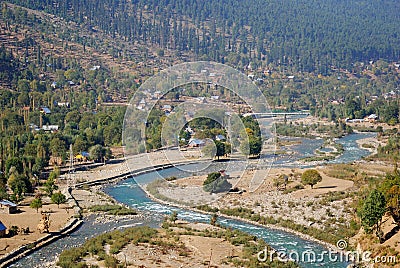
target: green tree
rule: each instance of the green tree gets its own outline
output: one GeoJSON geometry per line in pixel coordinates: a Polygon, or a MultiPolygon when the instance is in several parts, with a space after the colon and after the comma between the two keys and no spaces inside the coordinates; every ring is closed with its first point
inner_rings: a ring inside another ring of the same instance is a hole
{"type": "Polygon", "coordinates": [[[228,191],[232,186],[223,175],[222,177],[220,172],[214,172],[209,174],[208,174],[207,178],[203,183],[203,187],[204,191],[212,193],[216,193],[221,192],[228,191]]]}
{"type": "Polygon", "coordinates": [[[361,220],[362,225],[367,233],[368,233],[374,230],[377,236],[382,243],[383,239],[383,233],[381,230],[381,226],[382,218],[386,211],[386,201],[384,196],[379,190],[374,189],[370,193],[364,202],[361,209],[359,213],[361,220]]]}
{"type": "Polygon", "coordinates": [[[50,150],[53,156],[58,157],[60,157],[64,155],[66,150],[66,145],[65,141],[57,137],[55,137],[51,140],[50,145],[50,150]]]}
{"type": "Polygon", "coordinates": [[[313,169],[308,169],[310,170],[307,170],[302,174],[301,179],[302,184],[306,185],[310,185],[312,189],[314,185],[321,181],[322,181],[322,177],[317,170],[313,169]]]}
{"type": "Polygon", "coordinates": [[[66,71],[65,70],[64,75],[67,80],[77,82],[80,78],[80,73],[74,69],[70,69],[66,71]]]}
{"type": "Polygon", "coordinates": [[[214,143],[207,143],[202,149],[202,151],[201,149],[203,155],[207,157],[213,158],[216,154],[216,147],[214,143]]]}
{"type": "Polygon", "coordinates": [[[23,92],[28,93],[29,91],[29,81],[25,79],[20,79],[17,84],[17,88],[19,92],[23,92]]]}
{"type": "Polygon", "coordinates": [[[177,211],[173,211],[170,216],[170,221],[174,223],[175,223],[178,218],[178,214],[177,211]]]}
{"type": "Polygon", "coordinates": [[[247,155],[251,155],[256,156],[254,155],[259,155],[262,149],[262,142],[261,138],[253,136],[251,133],[248,137],[248,141],[246,140],[242,141],[240,145],[240,149],[243,154],[247,155]]]}
{"type": "Polygon", "coordinates": [[[16,157],[10,157],[12,158],[8,158],[5,163],[5,168],[6,174],[10,174],[16,172],[16,174],[22,174],[23,172],[23,164],[20,158],[16,157]]]}
{"type": "Polygon", "coordinates": [[[97,122],[95,117],[92,113],[88,113],[88,112],[83,114],[79,122],[79,129],[82,131],[86,129],[87,128],[91,128],[93,129],[97,127],[97,122]]]}
{"type": "Polygon", "coordinates": [[[6,186],[1,180],[0,183],[0,200],[3,199],[8,199],[8,196],[6,186]]]}
{"type": "Polygon", "coordinates": [[[249,139],[249,151],[250,155],[259,155],[262,149],[262,141],[260,137],[250,136],[249,139]]]}
{"type": "Polygon", "coordinates": [[[88,148],[88,144],[87,140],[83,137],[82,136],[77,136],[73,145],[73,152],[76,154],[83,152],[81,151],[86,151],[88,148]]]}
{"type": "Polygon", "coordinates": [[[77,111],[72,111],[67,113],[64,120],[65,120],[65,124],[67,125],[67,124],[71,125],[71,126],[76,128],[78,125],[80,121],[81,116],[79,112],[77,111]]]}
{"type": "Polygon", "coordinates": [[[51,195],[51,201],[59,206],[61,204],[66,202],[66,196],[60,192],[58,192],[51,195]]]}
{"type": "Polygon", "coordinates": [[[32,191],[32,186],[28,178],[24,177],[25,176],[20,176],[13,174],[11,174],[8,179],[7,182],[8,185],[13,192],[16,201],[22,200],[23,194],[32,191]]]}
{"type": "Polygon", "coordinates": [[[391,187],[387,193],[387,208],[390,214],[393,218],[396,223],[400,224],[400,187],[399,185],[395,185],[391,187]]]}
{"type": "Polygon", "coordinates": [[[288,182],[288,176],[283,174],[280,174],[278,177],[273,179],[273,184],[277,189],[278,191],[282,184],[283,185],[284,185],[285,190],[288,182]]]}
{"type": "Polygon", "coordinates": [[[214,226],[216,225],[218,219],[218,215],[216,213],[212,214],[212,215],[210,219],[210,224],[214,226]]]}
{"type": "Polygon", "coordinates": [[[98,144],[93,146],[89,149],[90,158],[96,162],[101,162],[105,159],[106,155],[106,148],[98,144]]]}
{"type": "Polygon", "coordinates": [[[216,150],[216,154],[218,161],[220,156],[224,156],[225,154],[225,144],[223,142],[219,141],[213,141],[215,142],[216,150]]]}
{"type": "Polygon", "coordinates": [[[52,196],[54,191],[58,189],[58,187],[55,183],[55,181],[57,177],[56,173],[53,171],[52,171],[49,176],[49,177],[45,183],[44,184],[44,190],[50,198],[52,196]]]}
{"type": "Polygon", "coordinates": [[[37,214],[40,207],[41,208],[43,205],[42,200],[40,198],[36,198],[30,203],[30,207],[37,210],[37,214]]]}

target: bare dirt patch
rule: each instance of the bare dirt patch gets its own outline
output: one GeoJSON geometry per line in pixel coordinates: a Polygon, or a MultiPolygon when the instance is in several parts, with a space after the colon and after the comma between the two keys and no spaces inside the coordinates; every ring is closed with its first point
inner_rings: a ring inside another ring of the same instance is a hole
{"type": "Polygon", "coordinates": [[[20,228],[29,228],[30,232],[27,234],[21,234],[8,238],[0,238],[1,243],[0,250],[0,256],[6,254],[19,247],[33,242],[42,237],[46,236],[46,233],[41,233],[37,230],[37,226],[40,221],[41,217],[40,211],[42,211],[50,213],[50,232],[56,232],[65,226],[69,218],[73,217],[74,213],[72,209],[66,210],[67,204],[60,205],[60,209],[54,204],[49,205],[45,205],[40,209],[38,214],[35,209],[33,209],[28,206],[19,206],[20,212],[15,214],[0,214],[0,219],[8,229],[13,226],[17,226],[20,228]]]}

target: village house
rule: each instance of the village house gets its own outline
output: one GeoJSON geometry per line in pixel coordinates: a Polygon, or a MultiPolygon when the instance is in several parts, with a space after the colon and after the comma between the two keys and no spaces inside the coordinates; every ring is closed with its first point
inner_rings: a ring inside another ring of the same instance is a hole
{"type": "Polygon", "coordinates": [[[192,148],[197,147],[201,147],[205,145],[205,141],[200,139],[190,139],[188,145],[188,146],[192,148]]]}
{"type": "Polygon", "coordinates": [[[74,158],[74,160],[79,162],[88,161],[89,157],[90,159],[90,154],[88,152],[84,151],[80,152],[82,153],[77,154],[74,158]]]}
{"type": "Polygon", "coordinates": [[[41,113],[46,114],[51,114],[51,110],[49,108],[45,107],[41,107],[40,110],[41,113]]]}
{"type": "Polygon", "coordinates": [[[70,107],[70,103],[68,102],[57,102],[57,105],[60,107],[68,107],[66,108],[70,107]]]}
{"type": "Polygon", "coordinates": [[[7,229],[5,225],[0,221],[0,238],[3,237],[7,236],[6,235],[6,231],[7,229]]]}
{"type": "Polygon", "coordinates": [[[195,133],[193,129],[189,126],[187,127],[186,127],[185,131],[189,133],[190,135],[194,135],[195,133]]]}
{"type": "Polygon", "coordinates": [[[100,66],[99,65],[95,65],[97,66],[93,66],[93,67],[89,69],[92,71],[99,70],[100,68],[100,66]]]}
{"type": "Polygon", "coordinates": [[[59,130],[59,126],[57,125],[43,125],[42,128],[42,130],[52,132],[50,133],[54,133],[58,131],[59,130]]]}
{"type": "Polygon", "coordinates": [[[366,118],[365,119],[364,121],[373,122],[377,122],[375,121],[379,118],[378,117],[376,114],[372,114],[370,115],[366,118]]]}
{"type": "Polygon", "coordinates": [[[171,112],[172,110],[172,106],[167,104],[168,105],[163,105],[161,109],[165,112],[171,112]]]}
{"type": "Polygon", "coordinates": [[[223,135],[219,134],[220,135],[216,135],[215,140],[220,141],[225,141],[226,139],[227,138],[223,135]]]}
{"type": "Polygon", "coordinates": [[[198,98],[193,98],[199,103],[206,103],[207,102],[205,97],[196,97],[198,98]]]}
{"type": "Polygon", "coordinates": [[[18,209],[17,204],[14,203],[8,200],[3,199],[3,200],[0,201],[0,209],[2,213],[10,214],[17,213],[18,209]]]}

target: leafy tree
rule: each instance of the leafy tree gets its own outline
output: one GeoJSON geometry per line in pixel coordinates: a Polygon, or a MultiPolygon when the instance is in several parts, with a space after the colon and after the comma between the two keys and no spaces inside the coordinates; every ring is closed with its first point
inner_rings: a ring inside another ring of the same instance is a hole
{"type": "Polygon", "coordinates": [[[179,135],[180,141],[180,145],[187,145],[187,144],[191,137],[191,134],[187,131],[182,130],[179,135]],[[183,138],[184,140],[184,141],[182,140],[183,138]]]}
{"type": "Polygon", "coordinates": [[[384,105],[382,108],[383,108],[381,114],[380,113],[381,119],[385,122],[389,123],[392,125],[396,124],[398,122],[399,114],[399,109],[400,111],[398,104],[395,102],[384,105]]]}
{"type": "Polygon", "coordinates": [[[73,151],[75,154],[79,153],[88,149],[88,144],[87,140],[83,137],[82,136],[78,136],[75,140],[75,141],[73,145],[73,151]]]}
{"type": "Polygon", "coordinates": [[[56,137],[52,139],[50,143],[50,150],[53,156],[58,157],[63,156],[65,153],[66,149],[66,145],[65,141],[57,137],[56,137]]]}
{"type": "Polygon", "coordinates": [[[89,149],[90,158],[96,162],[101,162],[110,157],[111,153],[109,148],[104,147],[98,144],[93,146],[89,149]]]}
{"type": "Polygon", "coordinates": [[[224,192],[229,190],[232,186],[227,180],[225,177],[222,177],[220,172],[215,172],[208,174],[207,178],[203,183],[203,187],[204,191],[212,193],[224,192]]]}
{"type": "Polygon", "coordinates": [[[202,152],[204,156],[212,158],[216,155],[216,148],[215,143],[208,143],[202,148],[202,152]]]}
{"type": "Polygon", "coordinates": [[[0,200],[3,199],[8,199],[8,196],[6,186],[3,182],[0,181],[0,200]]]}
{"type": "Polygon", "coordinates": [[[216,213],[212,214],[212,215],[210,219],[210,224],[214,226],[216,225],[218,219],[218,215],[216,213]]]}
{"type": "Polygon", "coordinates": [[[224,142],[224,147],[225,155],[227,155],[231,153],[232,149],[232,145],[228,142],[224,142]]]}
{"type": "Polygon", "coordinates": [[[66,196],[60,192],[58,192],[51,195],[51,201],[59,206],[61,204],[66,202],[66,196]]]}
{"type": "Polygon", "coordinates": [[[37,176],[41,175],[40,174],[43,170],[45,166],[45,162],[42,158],[36,157],[35,160],[35,162],[33,166],[32,167],[32,173],[36,175],[37,176]]]}
{"type": "Polygon", "coordinates": [[[52,171],[49,176],[49,177],[45,183],[44,184],[44,190],[50,198],[52,196],[54,191],[58,189],[58,187],[55,183],[55,181],[57,177],[56,173],[53,171],[52,171]]]}
{"type": "Polygon", "coordinates": [[[240,145],[240,149],[243,154],[248,155],[259,155],[262,149],[262,145],[261,132],[258,123],[255,119],[250,116],[248,116],[241,119],[245,127],[245,133],[242,135],[244,136],[243,140],[240,145]]]}
{"type": "Polygon", "coordinates": [[[20,79],[17,84],[17,88],[19,92],[25,92],[25,93],[29,92],[29,81],[25,79],[20,79]]]}
{"type": "Polygon", "coordinates": [[[384,195],[380,192],[374,188],[370,193],[364,202],[360,212],[359,210],[359,217],[360,215],[362,225],[367,233],[371,232],[371,230],[375,229],[376,234],[379,239],[382,243],[383,239],[383,233],[381,230],[381,226],[382,218],[386,211],[386,201],[384,195]]]}
{"type": "Polygon", "coordinates": [[[307,170],[302,174],[301,179],[302,184],[306,185],[310,185],[312,189],[314,185],[323,180],[322,179],[322,178],[318,171],[314,169],[311,169],[307,170]]]}
{"type": "Polygon", "coordinates": [[[171,220],[174,224],[178,218],[178,213],[175,211],[173,211],[170,216],[170,222],[171,220]]]}
{"type": "Polygon", "coordinates": [[[288,176],[283,174],[282,174],[280,175],[276,178],[275,179],[274,177],[273,184],[277,189],[278,190],[282,184],[283,185],[284,185],[285,190],[288,182],[288,176]]]}
{"type": "Polygon", "coordinates": [[[249,136],[249,151],[250,155],[256,155],[260,154],[262,147],[262,141],[260,137],[249,136]]]}
{"type": "Polygon", "coordinates": [[[400,224],[400,187],[399,185],[395,185],[391,187],[387,193],[387,208],[391,216],[393,217],[394,221],[400,224]]]}
{"type": "Polygon", "coordinates": [[[8,179],[7,183],[11,190],[12,190],[15,197],[17,201],[21,200],[24,193],[31,192],[32,190],[32,186],[30,182],[26,177],[22,176],[18,176],[14,174],[11,174],[8,179]]]}
{"type": "Polygon", "coordinates": [[[70,69],[64,72],[64,74],[65,78],[68,80],[76,82],[80,79],[80,73],[74,69],[70,69]]]}
{"type": "Polygon", "coordinates": [[[42,200],[40,198],[36,198],[30,203],[30,207],[37,210],[37,214],[40,207],[41,208],[43,205],[42,200]]]}
{"type": "Polygon", "coordinates": [[[396,166],[394,173],[392,174],[387,174],[382,182],[379,183],[378,190],[385,195],[385,198],[387,202],[387,206],[386,207],[388,212],[393,218],[395,222],[400,223],[400,173],[396,166]]]}
{"type": "Polygon", "coordinates": [[[13,166],[14,168],[13,172],[17,172],[17,174],[22,174],[23,172],[23,164],[20,158],[16,157],[11,157],[6,160],[5,166],[6,174],[10,174],[11,173],[10,171],[13,166]]]}
{"type": "Polygon", "coordinates": [[[72,111],[67,113],[64,120],[65,120],[65,124],[69,124],[73,126],[74,127],[78,126],[78,125],[80,121],[81,116],[79,112],[77,111],[72,111]]]}
{"type": "Polygon", "coordinates": [[[79,128],[80,130],[84,130],[87,128],[96,128],[97,126],[97,124],[95,116],[91,113],[84,113],[81,118],[79,122],[79,128]]]}
{"type": "Polygon", "coordinates": [[[215,142],[216,150],[216,154],[218,161],[220,156],[224,156],[225,154],[225,144],[223,142],[219,141],[213,141],[215,142]]]}

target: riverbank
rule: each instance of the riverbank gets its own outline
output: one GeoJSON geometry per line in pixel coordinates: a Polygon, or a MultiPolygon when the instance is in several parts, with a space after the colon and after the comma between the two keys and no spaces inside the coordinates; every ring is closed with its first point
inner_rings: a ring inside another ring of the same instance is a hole
{"type": "MultiPolygon", "coordinates": [[[[286,217],[291,219],[302,220],[304,226],[317,226],[321,219],[315,218],[314,214],[323,215],[327,214],[327,210],[315,211],[312,205],[307,205],[313,201],[317,206],[319,202],[325,201],[323,195],[316,201],[315,196],[326,194],[333,191],[339,192],[347,189],[346,183],[352,182],[348,180],[338,180],[334,186],[329,180],[323,182],[315,189],[297,189],[288,195],[281,192],[283,191],[276,191],[272,181],[274,176],[282,174],[294,174],[291,178],[291,185],[287,188],[291,189],[299,185],[298,179],[292,179],[300,173],[300,170],[284,169],[276,169],[267,182],[269,192],[260,192],[258,196],[252,195],[253,199],[243,200],[247,193],[237,196],[241,199],[237,205],[250,208],[255,208],[255,212],[276,215],[282,214],[286,217]],[[267,198],[274,195],[280,199],[271,199],[268,206],[264,203],[267,198]],[[288,202],[298,194],[302,202],[288,202]],[[298,208],[307,206],[309,209],[306,213],[298,208]],[[303,218],[294,215],[297,211],[303,218]],[[304,192],[310,194],[305,199],[304,192]],[[275,205],[271,202],[275,200],[275,205]],[[341,188],[344,184],[345,188],[341,188]]],[[[85,209],[97,204],[106,204],[116,202],[101,192],[101,187],[96,185],[119,181],[128,178],[131,174],[125,161],[117,164],[105,165],[93,170],[75,173],[76,181],[79,182],[79,189],[74,189],[73,194],[80,206],[85,209]]],[[[140,174],[172,166],[166,162],[155,167],[153,166],[152,161],[145,161],[149,156],[134,157],[137,174],[140,174]]],[[[261,224],[246,219],[247,222],[254,223],[259,226],[282,230],[288,232],[293,233],[308,240],[324,244],[325,242],[292,230],[288,228],[281,228],[276,225],[269,225],[261,224]]],[[[336,207],[346,207],[346,203],[332,203],[336,207]]],[[[326,243],[326,247],[332,247],[335,243],[326,243]]],[[[331,217],[330,221],[337,220],[337,217],[331,217]]],[[[157,151],[157,157],[160,157],[161,153],[157,151]]],[[[193,161],[190,159],[184,162],[186,163],[193,161]]],[[[234,219],[242,219],[238,217],[231,217],[234,219]]],[[[337,212],[331,210],[332,215],[337,212]]],[[[221,204],[221,209],[226,205],[221,204]]],[[[333,205],[329,201],[328,206],[333,205]]],[[[198,212],[204,213],[203,210],[198,212]]],[[[349,188],[353,187],[350,184],[349,188]]]]}
{"type": "Polygon", "coordinates": [[[31,253],[57,240],[62,238],[76,230],[82,224],[82,220],[79,219],[80,209],[74,198],[65,191],[68,199],[68,202],[60,207],[54,204],[44,204],[40,211],[49,215],[50,221],[49,231],[46,233],[41,232],[37,229],[37,225],[42,217],[42,214],[26,205],[24,206],[19,206],[19,212],[16,214],[9,214],[8,217],[2,218],[2,222],[8,226],[16,226],[20,230],[23,228],[25,232],[19,231],[18,233],[11,237],[6,238],[2,238],[4,248],[0,250],[4,252],[0,258],[0,267],[6,267],[21,258],[25,257],[31,253]]]}
{"type": "Polygon", "coordinates": [[[218,216],[232,219],[248,223],[254,225],[282,231],[293,234],[306,240],[315,242],[329,249],[337,249],[336,245],[320,240],[306,234],[284,227],[278,225],[266,224],[261,224],[255,221],[252,221],[244,218],[226,215],[219,212],[211,212],[187,206],[180,204],[172,203],[153,197],[149,192],[145,191],[149,197],[154,201],[159,203],[173,207],[190,210],[195,212],[207,214],[211,216],[216,213],[218,216]]]}
{"type": "MultiPolygon", "coordinates": [[[[306,240],[312,241],[317,243],[327,248],[332,249],[337,249],[336,245],[316,238],[307,234],[285,227],[279,226],[279,224],[260,224],[259,222],[247,219],[242,217],[232,216],[224,214],[219,211],[224,208],[236,208],[241,207],[248,208],[254,206],[254,203],[260,202],[258,194],[249,200],[247,197],[251,194],[245,194],[240,195],[236,194],[226,194],[225,196],[213,203],[213,207],[218,209],[217,215],[220,216],[241,221],[252,224],[257,226],[269,228],[286,232],[294,234],[306,240]],[[236,200],[236,203],[239,198],[242,202],[247,204],[244,206],[234,206],[236,200]]],[[[200,210],[195,207],[177,203],[178,202],[172,202],[166,201],[156,197],[149,192],[145,187],[142,187],[143,191],[145,191],[148,197],[154,201],[162,204],[178,208],[186,209],[200,213],[205,213],[213,216],[214,212],[209,212],[205,210],[200,210]]],[[[175,199],[180,199],[181,195],[176,192],[170,192],[170,194],[174,196],[175,199]]],[[[175,181],[181,186],[183,186],[183,182],[180,182],[181,178],[175,181]]],[[[290,219],[297,218],[293,215],[287,215],[290,219]]],[[[257,205],[261,207],[267,204],[263,202],[257,205]]],[[[284,197],[284,199],[290,199],[290,197],[284,197]]],[[[300,211],[300,215],[305,213],[300,211]]],[[[284,170],[279,168],[280,172],[284,170]]],[[[183,181],[187,181],[187,179],[182,179],[183,181]]],[[[186,194],[185,190],[182,195],[186,194]]],[[[328,191],[325,188],[324,192],[328,191]]],[[[171,196],[166,197],[171,199],[171,196]]],[[[272,208],[271,202],[269,205],[272,208]]],[[[262,215],[265,216],[266,212],[262,215]]],[[[290,169],[284,169],[287,171],[290,169]]],[[[163,191],[164,194],[167,191],[163,191]]],[[[277,170],[274,172],[279,172],[277,170]]]]}
{"type": "MultiPolygon", "coordinates": [[[[294,234],[304,239],[318,243],[326,247],[331,248],[335,248],[335,244],[324,242],[326,241],[319,240],[313,237],[303,233],[287,228],[276,225],[268,224],[266,225],[238,217],[227,216],[227,217],[256,225],[258,226],[270,228],[283,231],[294,234]]],[[[196,212],[210,214],[210,215],[213,213],[208,213],[204,211],[192,207],[176,204],[178,203],[167,202],[163,200],[159,199],[155,197],[149,192],[145,189],[143,189],[150,198],[155,201],[166,205],[175,207],[180,208],[188,209],[196,212]]],[[[277,174],[281,172],[288,172],[290,169],[280,169],[275,172],[277,174]]],[[[98,193],[102,187],[97,187],[96,190],[91,190],[92,193],[94,191],[98,193]]],[[[249,206],[253,204],[253,202],[249,202],[249,206]]],[[[328,190],[323,190],[323,188],[320,189],[325,192],[328,190]]],[[[83,192],[88,190],[78,190],[83,192]]],[[[162,165],[158,168],[162,169],[162,165]]],[[[97,202],[93,200],[93,204],[97,202]]],[[[220,213],[221,216],[226,216],[224,215],[220,213]]],[[[93,189],[92,187],[89,188],[93,189]]],[[[179,181],[181,180],[176,180],[179,181]]]]}
{"type": "MultiPolygon", "coordinates": [[[[303,233],[287,228],[275,225],[269,224],[265,225],[252,221],[238,217],[230,217],[230,218],[243,221],[260,226],[270,228],[287,232],[294,234],[307,240],[316,242],[326,247],[331,248],[335,248],[334,244],[319,240],[313,237],[303,233]]],[[[173,202],[167,202],[158,198],[154,197],[145,187],[141,187],[151,199],[157,202],[167,205],[179,208],[183,208],[202,213],[213,214],[194,208],[191,206],[187,206],[173,202]]],[[[291,170],[286,168],[287,169],[275,169],[271,172],[276,175],[287,172],[291,172],[291,170]]],[[[320,188],[320,189],[310,193],[311,195],[325,193],[329,191],[328,188],[320,188]]],[[[96,192],[98,195],[104,186],[102,187],[95,187],[97,188],[90,187],[92,193],[96,192]]],[[[339,181],[338,185],[342,184],[338,190],[343,190],[343,183],[345,188],[350,186],[347,186],[348,181],[339,181]]],[[[247,202],[249,206],[253,205],[256,200],[252,200],[247,202]]],[[[175,181],[179,183],[182,181],[189,180],[186,178],[175,181]]],[[[272,187],[272,182],[268,181],[268,188],[272,187]]],[[[244,176],[248,179],[250,179],[250,173],[244,176]]],[[[94,204],[100,201],[90,201],[90,204],[94,204]]],[[[88,191],[80,189],[79,192],[84,193],[88,191]]],[[[97,180],[89,180],[86,182],[93,182],[97,180]]],[[[163,169],[162,164],[157,168],[163,169]]],[[[293,215],[289,215],[289,218],[293,218],[293,215]]],[[[179,196],[172,192],[175,197],[179,196]]],[[[325,184],[329,184],[329,181],[325,182],[324,180],[325,184]]],[[[81,198],[87,200],[92,200],[87,198],[81,198]]],[[[122,169],[118,168],[116,169],[120,171],[122,169]]],[[[96,174],[96,171],[91,173],[96,174]]],[[[225,205],[220,205],[221,208],[225,205]]],[[[309,222],[304,223],[307,225],[309,222]]],[[[240,183],[238,187],[241,187],[240,183]]],[[[311,192],[306,190],[305,192],[311,192]]],[[[185,192],[184,195],[188,195],[185,192]]],[[[296,171],[298,174],[299,170],[296,171]]],[[[250,172],[255,172],[254,170],[250,172]]],[[[100,194],[101,196],[104,194],[100,194]]],[[[107,172],[110,173],[110,171],[107,172]]]]}

